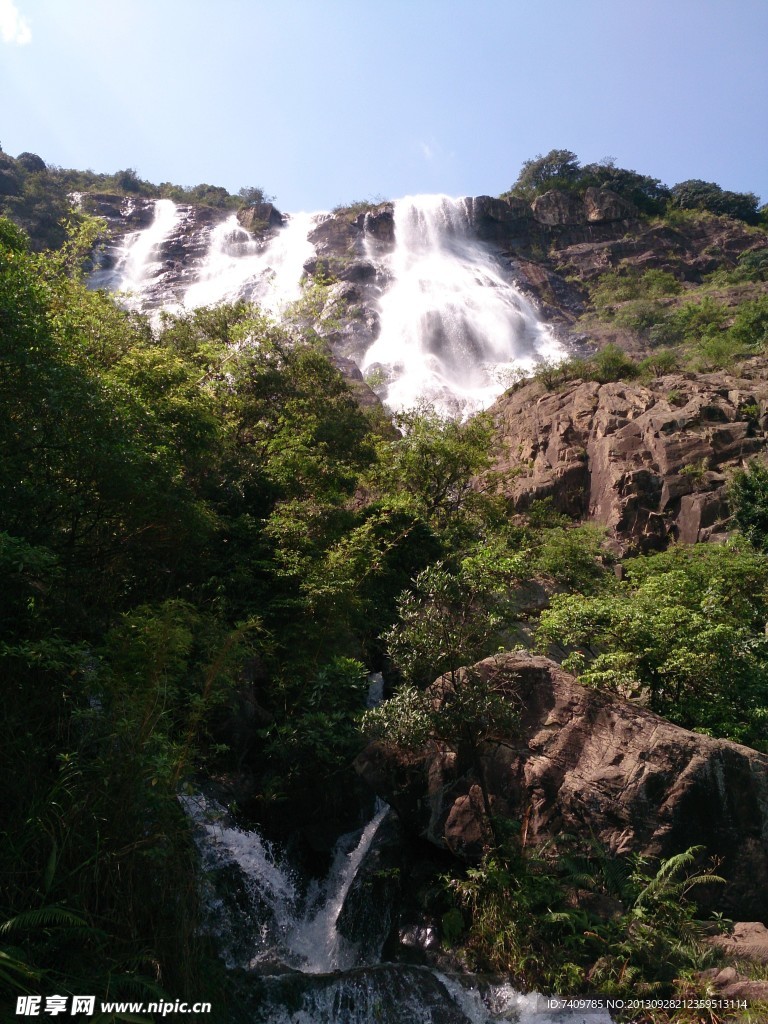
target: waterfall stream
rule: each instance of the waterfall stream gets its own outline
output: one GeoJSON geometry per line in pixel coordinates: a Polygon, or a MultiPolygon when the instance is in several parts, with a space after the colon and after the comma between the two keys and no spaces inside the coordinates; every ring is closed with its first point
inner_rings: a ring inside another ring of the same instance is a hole
{"type": "Polygon", "coordinates": [[[213,228],[207,254],[194,282],[185,293],[182,303],[187,309],[244,299],[254,302],[273,315],[278,316],[288,304],[300,298],[303,263],[313,255],[314,249],[307,236],[322,214],[297,213],[289,216],[287,223],[266,245],[257,241],[240,226],[234,214],[213,228]]]}
{"type": "Polygon", "coordinates": [[[146,309],[150,303],[149,290],[162,270],[162,247],[178,227],[184,216],[184,210],[170,199],[155,200],[153,222],[147,227],[127,234],[122,241],[115,266],[111,269],[98,271],[91,276],[90,285],[122,293],[124,306],[138,311],[146,309]]]}
{"type": "MultiPolygon", "coordinates": [[[[258,832],[239,829],[217,802],[198,794],[179,797],[194,824],[206,887],[207,927],[214,935],[227,967],[238,975],[242,1007],[232,1020],[276,1024],[441,1024],[489,1024],[500,1021],[535,1024],[611,1024],[607,1013],[548,1012],[544,996],[518,993],[510,984],[495,984],[467,975],[453,976],[426,966],[381,962],[381,942],[365,955],[358,944],[341,934],[338,926],[344,905],[390,808],[381,804],[363,830],[339,837],[326,878],[309,880],[291,863],[285,851],[263,839],[258,832]]],[[[372,932],[385,909],[372,902],[366,909],[372,932]]]]}
{"type": "Polygon", "coordinates": [[[408,196],[394,203],[395,247],[385,263],[392,283],[380,300],[381,333],[365,355],[362,370],[380,367],[389,379],[385,400],[393,408],[409,408],[426,399],[444,412],[467,414],[486,407],[524,371],[530,371],[538,360],[562,358],[563,349],[487,247],[471,236],[468,200],[439,195],[408,196]]]}
{"type": "Polygon", "coordinates": [[[122,237],[112,268],[95,271],[90,285],[120,292],[128,309],[177,312],[241,299],[254,302],[279,319],[289,304],[301,296],[306,264],[317,253],[310,238],[317,227],[330,219],[332,226],[324,245],[331,245],[331,259],[365,267],[368,278],[354,286],[357,314],[379,326],[361,339],[352,355],[386,404],[396,410],[428,402],[444,415],[465,416],[486,407],[522,373],[530,371],[541,359],[558,360],[565,354],[562,346],[512,280],[508,266],[473,234],[471,219],[472,201],[440,195],[421,195],[394,202],[394,243],[385,246],[368,234],[319,212],[287,215],[284,225],[257,239],[242,228],[234,214],[211,224],[209,210],[201,224],[196,224],[194,210],[164,199],[154,201],[154,218],[149,226],[122,237]]]}

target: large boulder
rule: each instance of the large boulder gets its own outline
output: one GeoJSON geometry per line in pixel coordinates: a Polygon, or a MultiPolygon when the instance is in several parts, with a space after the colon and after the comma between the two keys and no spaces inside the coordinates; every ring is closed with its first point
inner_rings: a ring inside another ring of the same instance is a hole
{"type": "Polygon", "coordinates": [[[584,203],[581,198],[573,194],[553,189],[536,198],[532,205],[533,215],[536,221],[546,226],[568,226],[584,224],[587,220],[587,213],[584,203]]]}
{"type": "Polygon", "coordinates": [[[672,374],[643,385],[637,383],[577,381],[551,392],[540,383],[528,384],[504,396],[492,407],[499,435],[499,450],[494,470],[498,487],[522,511],[535,500],[550,497],[559,510],[606,526],[618,551],[659,549],[673,539],[689,542],[707,540],[727,529],[726,485],[729,471],[745,459],[764,450],[768,441],[768,384],[764,381],[766,362],[760,358],[738,376],[723,371],[700,375],[672,374]]]}
{"type": "Polygon", "coordinates": [[[262,234],[271,229],[282,227],[284,223],[284,215],[271,203],[259,203],[244,208],[238,211],[237,216],[238,221],[244,229],[255,234],[262,234]]]}
{"type": "Polygon", "coordinates": [[[586,189],[584,199],[587,221],[591,223],[596,222],[614,221],[636,219],[638,215],[638,210],[634,205],[611,190],[591,187],[586,189]]]}
{"type": "MultiPolygon", "coordinates": [[[[519,729],[485,744],[481,758],[494,811],[520,822],[526,843],[538,843],[566,832],[586,840],[592,835],[613,855],[636,853],[655,858],[669,857],[697,844],[722,860],[719,869],[728,884],[712,896],[719,906],[736,916],[768,919],[768,756],[734,743],[693,733],[674,725],[635,704],[581,685],[551,660],[517,652],[482,661],[472,669],[519,708],[519,729]]],[[[406,827],[464,859],[476,859],[481,851],[484,826],[483,803],[470,759],[433,745],[413,757],[379,741],[360,754],[356,767],[364,779],[397,810],[406,827]]],[[[446,683],[439,679],[434,688],[438,701],[446,683]]]]}

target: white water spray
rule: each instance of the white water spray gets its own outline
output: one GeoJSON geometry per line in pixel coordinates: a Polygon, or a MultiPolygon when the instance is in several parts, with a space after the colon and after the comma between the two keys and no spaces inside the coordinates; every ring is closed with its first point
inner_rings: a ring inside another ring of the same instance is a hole
{"type": "MultiPolygon", "coordinates": [[[[384,255],[368,235],[362,236],[368,262],[376,266],[378,297],[363,287],[361,307],[377,305],[381,332],[359,361],[362,370],[380,378],[379,394],[393,410],[411,407],[426,401],[446,416],[466,416],[487,406],[521,374],[530,372],[540,359],[558,360],[566,353],[489,247],[474,238],[471,222],[471,200],[438,195],[409,196],[394,202],[394,247],[384,255]]],[[[290,304],[301,297],[305,263],[316,253],[308,235],[328,214],[300,213],[287,216],[285,225],[264,238],[253,238],[232,215],[212,227],[203,227],[190,247],[194,229],[183,222],[192,209],[157,199],[151,226],[125,236],[115,269],[92,274],[91,285],[125,292],[124,303],[133,309],[178,311],[240,300],[251,301],[278,319],[290,304]]]]}
{"type": "Polygon", "coordinates": [[[185,292],[183,305],[189,309],[242,299],[255,302],[264,310],[276,316],[280,315],[288,304],[300,298],[304,262],[315,253],[307,235],[323,214],[311,213],[298,213],[289,216],[287,224],[265,243],[256,240],[240,226],[234,214],[212,229],[208,252],[195,281],[185,292]]]}
{"type": "MultiPolygon", "coordinates": [[[[387,805],[381,805],[362,833],[351,833],[339,839],[330,870],[325,880],[313,883],[305,893],[295,872],[280,851],[254,831],[245,831],[224,823],[224,811],[219,805],[201,795],[185,796],[179,798],[187,813],[198,827],[198,844],[205,869],[209,870],[229,864],[236,865],[254,896],[267,907],[272,918],[272,926],[263,928],[254,939],[254,946],[245,966],[255,967],[261,959],[278,959],[286,965],[313,974],[349,969],[356,964],[358,949],[337,932],[336,923],[359,868],[388,809],[387,805]]],[[[227,927],[226,919],[221,925],[227,927]]]]}
{"type": "Polygon", "coordinates": [[[162,245],[176,230],[183,216],[181,209],[170,199],[155,200],[153,222],[148,226],[125,236],[117,262],[113,269],[95,273],[91,278],[91,287],[103,287],[123,294],[122,299],[124,305],[131,309],[143,309],[147,305],[148,290],[163,270],[161,254],[162,245]]]}
{"type": "Polygon", "coordinates": [[[393,408],[411,407],[426,399],[446,414],[467,414],[487,406],[522,372],[530,370],[541,358],[561,358],[562,348],[515,285],[504,276],[500,265],[487,248],[471,237],[467,201],[442,195],[408,196],[394,203],[395,248],[386,262],[392,282],[380,300],[381,333],[364,357],[363,371],[379,366],[389,381],[384,400],[393,408]]]}

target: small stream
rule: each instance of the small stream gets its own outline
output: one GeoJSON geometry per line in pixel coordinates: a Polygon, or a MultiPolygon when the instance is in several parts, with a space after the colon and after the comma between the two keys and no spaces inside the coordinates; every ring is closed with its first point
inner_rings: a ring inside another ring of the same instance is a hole
{"type": "Polygon", "coordinates": [[[232,1024],[451,1024],[490,1024],[501,1020],[528,1024],[610,1024],[608,1013],[550,1012],[542,995],[520,993],[507,984],[500,984],[469,975],[451,975],[427,966],[381,961],[381,952],[390,929],[391,908],[369,899],[355,936],[343,929],[343,919],[352,894],[359,904],[361,887],[353,887],[392,811],[382,803],[362,830],[339,837],[325,879],[309,879],[292,863],[285,850],[254,832],[238,828],[222,805],[201,794],[179,797],[193,823],[201,860],[208,929],[214,936],[225,964],[231,970],[238,996],[232,1024]]]}

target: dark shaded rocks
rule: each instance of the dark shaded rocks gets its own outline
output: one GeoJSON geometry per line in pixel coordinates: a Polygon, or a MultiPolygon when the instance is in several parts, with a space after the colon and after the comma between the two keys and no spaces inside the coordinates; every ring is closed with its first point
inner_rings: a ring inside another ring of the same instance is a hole
{"type": "Polygon", "coordinates": [[[461,986],[425,967],[386,963],[373,966],[357,968],[341,974],[284,974],[261,977],[245,974],[231,982],[233,997],[228,1008],[228,1019],[234,1024],[272,1024],[276,1021],[287,1020],[286,1007],[290,1010],[293,1020],[320,1021],[369,1021],[378,1024],[402,1024],[427,1020],[432,1024],[469,1024],[478,1018],[476,1013],[465,1012],[453,993],[461,986]]]}
{"type": "Polygon", "coordinates": [[[81,193],[79,203],[83,211],[106,220],[113,234],[120,235],[149,226],[154,218],[155,200],[110,193],[81,193]]]}
{"type": "MultiPolygon", "coordinates": [[[[611,855],[634,853],[656,858],[668,857],[696,845],[705,845],[708,854],[722,858],[719,872],[728,880],[725,887],[708,887],[706,899],[737,916],[768,917],[768,757],[740,745],[690,732],[616,696],[583,687],[551,660],[515,652],[481,662],[472,669],[520,709],[518,730],[483,745],[482,764],[496,813],[520,822],[523,841],[536,844],[566,832],[585,840],[593,834],[611,855]]],[[[410,758],[385,743],[373,743],[359,756],[356,767],[362,778],[396,809],[406,828],[466,859],[477,859],[485,824],[477,795],[478,781],[467,758],[433,746],[410,758]]]]}
{"type": "Polygon", "coordinates": [[[521,200],[513,198],[499,199],[486,196],[479,196],[467,200],[467,206],[469,221],[476,235],[480,240],[492,243],[501,243],[508,247],[522,248],[528,244],[533,223],[533,213],[529,204],[521,200]]]}
{"type": "Polygon", "coordinates": [[[397,899],[400,893],[403,838],[401,826],[395,814],[390,811],[383,819],[346,895],[336,922],[337,932],[356,949],[358,964],[378,962],[384,946],[397,924],[397,899]]]}
{"type": "Polygon", "coordinates": [[[497,485],[521,512],[537,499],[550,498],[560,511],[604,525],[619,551],[658,549],[675,539],[691,543],[708,539],[727,530],[728,510],[725,494],[729,471],[749,457],[764,450],[768,441],[768,384],[760,378],[766,367],[765,360],[755,360],[749,377],[720,372],[700,375],[672,374],[647,384],[574,382],[556,391],[547,391],[541,383],[530,383],[499,399],[493,407],[500,441],[496,465],[497,485]]]}
{"type": "Polygon", "coordinates": [[[359,217],[357,222],[365,234],[371,236],[381,242],[391,245],[394,241],[394,212],[392,204],[386,203],[365,212],[362,216],[362,224],[359,217]]]}

